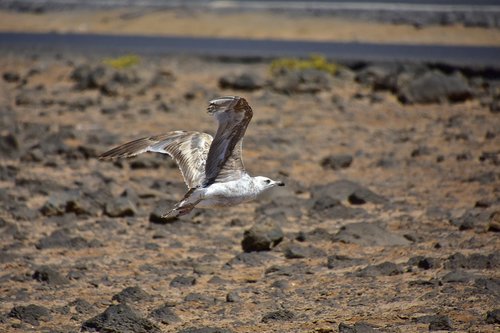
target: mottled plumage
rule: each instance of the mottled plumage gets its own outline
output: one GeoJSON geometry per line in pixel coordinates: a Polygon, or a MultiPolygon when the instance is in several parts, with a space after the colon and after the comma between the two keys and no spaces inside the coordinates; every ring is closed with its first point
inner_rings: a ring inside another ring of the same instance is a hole
{"type": "Polygon", "coordinates": [[[246,173],[242,159],[242,140],[248,125],[253,115],[252,110],[244,98],[233,96],[228,96],[211,100],[207,112],[214,115],[218,122],[218,128],[214,139],[208,134],[199,132],[175,131],[155,136],[147,137],[135,140],[117,147],[101,155],[99,159],[110,159],[135,156],[145,152],[154,152],[167,154],[174,158],[180,169],[185,182],[189,189],[183,199],[169,212],[164,216],[169,217],[175,217],[186,214],[196,206],[209,208],[231,206],[254,199],[262,192],[274,186],[284,186],[282,182],[272,180],[265,177],[251,177],[246,173]]]}

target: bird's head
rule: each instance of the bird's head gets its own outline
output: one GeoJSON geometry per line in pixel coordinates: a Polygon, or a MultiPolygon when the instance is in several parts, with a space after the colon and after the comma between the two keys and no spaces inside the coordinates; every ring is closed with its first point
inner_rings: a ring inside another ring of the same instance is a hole
{"type": "Polygon", "coordinates": [[[284,182],[280,181],[276,181],[266,177],[261,176],[258,176],[254,177],[254,182],[258,187],[261,191],[264,191],[272,188],[276,186],[285,186],[284,182]]]}

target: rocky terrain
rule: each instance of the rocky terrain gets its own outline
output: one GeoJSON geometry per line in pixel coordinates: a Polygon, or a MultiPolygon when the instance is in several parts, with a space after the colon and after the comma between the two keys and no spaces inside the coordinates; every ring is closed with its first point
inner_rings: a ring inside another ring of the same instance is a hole
{"type": "Polygon", "coordinates": [[[0,331],[5,332],[273,332],[497,332],[500,326],[500,158],[500,88],[498,72],[409,64],[365,64],[349,68],[340,66],[332,74],[314,69],[270,71],[270,63],[236,63],[188,57],[142,57],[137,65],[121,70],[103,63],[104,55],[1,53],[0,99],[0,331]],[[173,160],[152,154],[115,162],[101,162],[97,155],[128,140],[178,129],[205,131],[214,134],[216,124],[205,111],[209,99],[223,95],[245,96],[255,112],[245,138],[244,155],[248,172],[282,180],[287,184],[252,203],[225,210],[197,210],[178,220],[164,220],[159,217],[187,191],[173,160]]]}

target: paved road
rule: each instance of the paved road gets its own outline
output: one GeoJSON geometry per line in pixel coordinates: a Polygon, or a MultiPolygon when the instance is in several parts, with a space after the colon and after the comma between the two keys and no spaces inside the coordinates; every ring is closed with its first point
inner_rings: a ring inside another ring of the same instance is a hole
{"type": "Polygon", "coordinates": [[[387,44],[324,42],[232,39],[210,38],[168,37],[134,36],[120,35],[64,34],[0,33],[0,52],[20,50],[49,51],[59,52],[70,51],[83,52],[155,54],[192,54],[206,56],[212,56],[246,58],[260,58],[290,56],[307,56],[313,53],[318,53],[339,61],[418,61],[457,65],[475,65],[500,67],[500,47],[477,47],[387,44]]]}

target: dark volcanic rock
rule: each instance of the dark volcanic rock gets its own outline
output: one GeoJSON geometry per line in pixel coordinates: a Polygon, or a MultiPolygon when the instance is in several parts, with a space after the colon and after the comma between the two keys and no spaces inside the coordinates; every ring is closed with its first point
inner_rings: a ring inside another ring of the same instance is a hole
{"type": "Polygon", "coordinates": [[[47,266],[42,266],[38,268],[34,271],[33,277],[34,279],[40,282],[44,282],[51,285],[62,285],[69,284],[70,282],[67,278],[63,276],[58,272],[52,268],[47,266]]]}
{"type": "Polygon", "coordinates": [[[148,320],[142,317],[125,304],[110,305],[104,312],[84,322],[81,327],[82,331],[118,333],[122,332],[135,333],[160,333],[161,331],[157,326],[148,320]]]}
{"type": "Polygon", "coordinates": [[[237,255],[224,265],[228,268],[229,268],[235,265],[242,264],[253,267],[263,265],[263,263],[269,260],[269,255],[265,252],[244,252],[237,255]]]}
{"type": "Polygon", "coordinates": [[[9,316],[19,319],[24,322],[28,323],[35,326],[39,326],[39,321],[48,321],[52,319],[50,312],[50,310],[42,306],[31,304],[26,306],[17,306],[11,309],[9,316]]]}
{"type": "Polygon", "coordinates": [[[105,214],[110,217],[120,217],[133,216],[137,214],[137,210],[133,202],[128,198],[122,196],[107,202],[105,208],[105,214]]]}
{"type": "Polygon", "coordinates": [[[474,285],[475,286],[478,293],[490,295],[495,295],[500,298],[500,279],[490,278],[479,278],[475,280],[474,285]]]}
{"type": "Polygon", "coordinates": [[[413,257],[409,259],[408,264],[411,265],[415,265],[424,270],[433,269],[439,268],[441,264],[441,260],[434,258],[418,256],[419,257],[413,257]]]}
{"type": "Polygon", "coordinates": [[[490,218],[490,213],[483,209],[475,208],[467,210],[461,217],[451,219],[450,223],[456,226],[461,230],[466,230],[475,229],[479,230],[484,231],[488,229],[488,225],[490,218]]]}
{"type": "Polygon", "coordinates": [[[3,73],[3,79],[7,82],[11,83],[16,82],[20,80],[20,75],[17,73],[12,71],[8,71],[3,73]]]}
{"type": "Polygon", "coordinates": [[[479,254],[477,253],[466,256],[460,253],[455,253],[448,258],[444,265],[445,269],[495,269],[500,267],[500,253],[494,253],[487,255],[479,254]]]}
{"type": "Polygon", "coordinates": [[[78,298],[73,301],[67,304],[69,305],[67,306],[74,307],[76,312],[80,314],[85,314],[89,313],[94,310],[95,307],[91,304],[85,300],[81,298],[78,298]]]}
{"type": "Polygon", "coordinates": [[[162,322],[164,324],[170,324],[181,321],[181,319],[176,315],[172,309],[172,306],[168,303],[165,304],[152,310],[148,315],[158,321],[162,322]]]}
{"type": "Polygon", "coordinates": [[[330,269],[337,269],[349,267],[364,264],[366,263],[366,260],[357,258],[351,258],[346,256],[338,255],[331,255],[333,256],[328,256],[327,261],[327,267],[330,269]]]}
{"type": "Polygon", "coordinates": [[[61,247],[79,249],[93,246],[87,240],[81,237],[71,237],[68,230],[63,229],[56,230],[50,235],[39,240],[36,246],[39,249],[44,249],[57,247],[61,247]]]}
{"type": "Polygon", "coordinates": [[[340,154],[338,155],[333,155],[323,158],[321,162],[321,166],[326,169],[338,170],[342,168],[347,168],[352,164],[353,158],[351,155],[345,154],[340,154]]]}
{"type": "Polygon", "coordinates": [[[486,317],[486,322],[490,324],[500,324],[500,309],[495,309],[491,311],[488,311],[486,317]]]}
{"type": "Polygon", "coordinates": [[[0,136],[0,156],[4,157],[5,158],[14,158],[18,156],[19,154],[20,146],[18,140],[18,139],[14,134],[10,133],[1,133],[0,136]]]}
{"type": "Polygon", "coordinates": [[[465,283],[471,281],[474,277],[475,276],[465,271],[456,270],[448,273],[441,278],[441,281],[447,283],[465,283]]]}
{"type": "Polygon", "coordinates": [[[339,326],[339,333],[377,333],[378,331],[373,328],[374,327],[366,323],[360,322],[358,322],[351,326],[350,326],[344,323],[340,323],[339,326]]]}
{"type": "Polygon", "coordinates": [[[265,83],[264,80],[257,75],[253,73],[243,73],[238,75],[232,74],[226,75],[219,78],[219,87],[223,89],[227,89],[227,88],[236,90],[251,91],[259,89],[263,87],[265,83]]]}
{"type": "Polygon", "coordinates": [[[263,316],[261,322],[266,323],[273,321],[291,321],[295,318],[295,314],[292,312],[288,310],[280,310],[276,311],[270,312],[263,316]]]}
{"type": "Polygon", "coordinates": [[[232,291],[228,293],[227,293],[226,297],[226,301],[232,303],[241,301],[241,298],[237,292],[233,291],[232,291]]]}
{"type": "Polygon", "coordinates": [[[323,257],[327,255],[323,250],[316,248],[312,246],[305,246],[297,244],[291,243],[285,247],[283,251],[286,259],[292,259],[308,258],[319,257],[323,257]]]}
{"type": "Polygon", "coordinates": [[[384,262],[377,265],[370,265],[355,272],[354,275],[360,277],[368,277],[385,276],[389,276],[396,275],[404,273],[403,272],[402,268],[398,265],[394,263],[388,262],[384,262]]]}
{"type": "Polygon", "coordinates": [[[269,221],[264,221],[255,224],[249,229],[244,232],[244,237],[242,241],[242,247],[245,252],[260,251],[265,251],[269,250],[281,242],[284,236],[282,229],[278,225],[273,222],[269,221]]]}
{"type": "Polygon", "coordinates": [[[377,194],[366,188],[361,188],[356,189],[353,193],[348,196],[348,202],[353,205],[360,205],[369,202],[376,204],[382,204],[387,202],[387,200],[383,197],[377,194]]]}
{"type": "Polygon", "coordinates": [[[347,243],[353,243],[365,246],[388,246],[407,245],[411,242],[404,237],[390,232],[385,229],[377,223],[372,223],[360,222],[346,225],[341,228],[338,233],[334,236],[334,240],[347,243]]]}
{"type": "Polygon", "coordinates": [[[452,323],[449,317],[444,315],[436,315],[431,317],[429,321],[429,331],[433,331],[444,330],[451,331],[452,329],[452,323]]]}
{"type": "Polygon", "coordinates": [[[471,89],[468,84],[465,78],[458,74],[450,75],[446,75],[439,71],[429,71],[421,75],[400,85],[397,92],[398,98],[402,103],[420,103],[424,104],[431,103],[439,103],[444,101],[457,102],[463,101],[472,97],[471,89]]]}
{"type": "Polygon", "coordinates": [[[198,293],[190,293],[184,297],[184,301],[189,302],[196,302],[208,304],[214,304],[216,303],[216,299],[214,297],[198,293]]]}
{"type": "Polygon", "coordinates": [[[128,287],[124,289],[120,292],[112,297],[112,300],[115,300],[120,303],[133,302],[147,301],[152,299],[151,295],[150,295],[137,286],[133,286],[135,287],[128,287]]]}
{"type": "Polygon", "coordinates": [[[192,286],[196,284],[196,280],[194,277],[188,276],[177,276],[170,282],[170,286],[173,287],[181,287],[192,286]]]}

